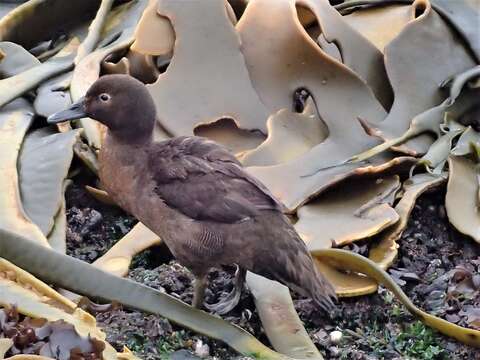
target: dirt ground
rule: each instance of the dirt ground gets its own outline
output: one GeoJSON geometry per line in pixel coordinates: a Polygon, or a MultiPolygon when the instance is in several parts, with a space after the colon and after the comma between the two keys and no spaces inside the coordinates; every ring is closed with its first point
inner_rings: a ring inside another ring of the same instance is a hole
{"type": "MultiPolygon", "coordinates": [[[[443,204],[444,192],[439,191],[421,196],[416,206],[407,229],[402,237],[399,257],[390,272],[417,306],[460,325],[480,328],[480,246],[457,232],[448,223],[443,204]]],[[[337,312],[330,319],[318,313],[308,300],[295,297],[295,305],[309,333],[326,359],[398,359],[480,359],[480,351],[460,344],[429,329],[409,315],[388,290],[381,288],[378,294],[339,301],[337,312]],[[330,341],[330,332],[340,330],[343,336],[339,344],[330,341]]],[[[126,345],[142,359],[196,359],[198,355],[208,359],[243,359],[221,344],[172,325],[164,318],[123,309],[96,314],[99,325],[107,332],[107,340],[119,350],[126,345]]],[[[105,206],[92,198],[82,187],[92,179],[81,177],[67,190],[68,254],[90,263],[104,253],[135,224],[135,220],[117,208],[105,206]]],[[[161,246],[146,251],[135,258],[128,276],[132,279],[158,289],[162,288],[170,294],[187,302],[192,298],[192,278],[188,271],[173,260],[167,249],[161,246]]],[[[269,343],[263,331],[251,297],[245,292],[238,307],[223,318],[243,327],[265,343],[269,343]]],[[[211,271],[210,276],[211,285],[207,295],[207,302],[215,302],[222,293],[231,290],[232,271],[211,271]]],[[[363,254],[369,253],[367,244],[358,244],[350,249],[363,254]]]]}

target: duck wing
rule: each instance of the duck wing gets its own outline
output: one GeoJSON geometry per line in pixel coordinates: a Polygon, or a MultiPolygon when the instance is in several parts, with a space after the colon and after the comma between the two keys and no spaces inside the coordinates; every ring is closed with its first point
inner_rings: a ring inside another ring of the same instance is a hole
{"type": "Polygon", "coordinates": [[[153,144],[149,150],[148,157],[149,167],[155,186],[155,191],[168,206],[195,220],[225,223],[235,223],[254,217],[262,210],[275,210],[282,211],[283,207],[273,196],[264,185],[247,173],[235,157],[225,147],[204,138],[194,137],[180,137],[153,144]]]}

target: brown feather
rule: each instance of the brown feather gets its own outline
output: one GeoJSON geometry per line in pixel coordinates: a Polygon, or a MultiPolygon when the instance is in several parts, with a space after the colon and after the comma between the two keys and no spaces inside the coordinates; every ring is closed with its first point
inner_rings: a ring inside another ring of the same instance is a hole
{"type": "Polygon", "coordinates": [[[257,181],[241,169],[240,164],[226,149],[211,141],[197,137],[179,137],[174,139],[152,144],[148,150],[148,165],[152,172],[152,179],[158,184],[155,188],[155,193],[164,200],[167,205],[196,220],[206,220],[225,223],[234,223],[258,215],[259,211],[266,210],[280,209],[280,205],[266,189],[259,186],[257,181]]]}

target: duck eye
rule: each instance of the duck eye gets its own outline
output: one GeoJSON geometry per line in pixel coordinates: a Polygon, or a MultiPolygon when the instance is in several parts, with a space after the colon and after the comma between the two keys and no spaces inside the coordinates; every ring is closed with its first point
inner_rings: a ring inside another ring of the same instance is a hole
{"type": "Polygon", "coordinates": [[[110,100],[110,95],[109,95],[106,93],[102,93],[99,97],[101,101],[106,102],[110,100]]]}

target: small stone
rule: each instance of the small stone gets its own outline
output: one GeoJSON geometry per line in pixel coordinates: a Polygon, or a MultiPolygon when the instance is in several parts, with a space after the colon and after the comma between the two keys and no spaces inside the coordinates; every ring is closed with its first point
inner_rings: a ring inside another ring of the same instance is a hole
{"type": "Polygon", "coordinates": [[[330,342],[334,344],[338,344],[341,342],[343,335],[341,331],[335,330],[330,333],[330,342]]]}
{"type": "Polygon", "coordinates": [[[328,350],[330,352],[330,356],[335,358],[339,356],[341,352],[339,348],[335,346],[331,346],[333,347],[329,347],[328,350]]]}
{"type": "Polygon", "coordinates": [[[480,275],[478,274],[476,274],[472,276],[472,282],[474,286],[475,289],[480,289],[480,275]]]}
{"type": "Polygon", "coordinates": [[[208,357],[210,354],[210,350],[208,345],[203,343],[203,341],[201,340],[197,340],[194,347],[196,355],[203,358],[208,357]]]}
{"type": "Polygon", "coordinates": [[[458,323],[461,319],[457,314],[446,314],[446,316],[445,316],[447,321],[454,323],[458,323]]]}
{"type": "Polygon", "coordinates": [[[330,338],[329,334],[323,329],[321,329],[319,330],[313,334],[313,337],[315,341],[321,344],[327,344],[330,338]]]}
{"type": "Polygon", "coordinates": [[[439,267],[442,263],[442,261],[441,260],[437,258],[438,259],[433,259],[430,264],[432,266],[439,267]]]}

